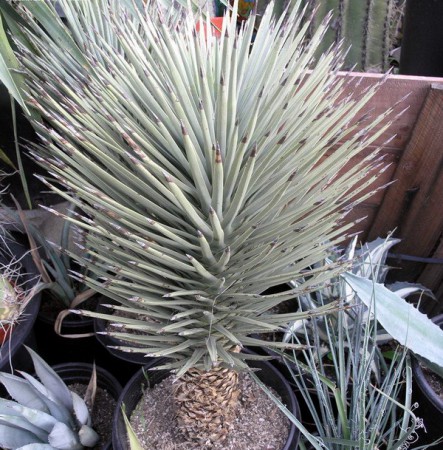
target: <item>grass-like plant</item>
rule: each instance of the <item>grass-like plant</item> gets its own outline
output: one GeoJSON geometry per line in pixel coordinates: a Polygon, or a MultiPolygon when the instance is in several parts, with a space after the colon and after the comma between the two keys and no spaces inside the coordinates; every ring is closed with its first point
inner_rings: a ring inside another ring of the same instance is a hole
{"type": "MultiPolygon", "coordinates": [[[[297,318],[320,315],[336,309],[335,303],[308,312],[283,314],[269,311],[295,295],[316,289],[343,269],[341,261],[316,270],[315,263],[325,259],[331,246],[340,244],[354,224],[344,220],[351,207],[369,197],[368,189],[382,165],[377,150],[349,165],[349,161],[386,131],[390,111],[367,122],[362,130],[357,121],[366,117],[364,109],[376,88],[370,88],[358,96],[342,96],[348,79],[336,76],[343,58],[337,49],[324,53],[311,71],[313,56],[327,29],[324,22],[309,42],[305,41],[308,25],[301,26],[300,1],[293,2],[291,12],[274,21],[270,4],[255,33],[255,14],[237,30],[235,5],[231,17],[226,17],[220,40],[211,35],[209,22],[187,8],[180,15],[158,8],[157,1],[58,1],[66,16],[66,24],[60,21],[51,2],[19,2],[14,12],[20,17],[22,35],[17,36],[18,58],[31,93],[28,102],[46,121],[36,125],[44,145],[34,148],[34,157],[51,172],[47,182],[55,192],[73,201],[84,212],[66,219],[86,231],[86,243],[94,259],[76,258],[98,277],[81,277],[82,281],[118,302],[114,310],[137,314],[136,319],[110,314],[102,316],[121,325],[121,331],[112,334],[130,344],[121,348],[154,356],[168,356],[171,362],[164,366],[176,372],[175,395],[179,425],[190,439],[206,442],[224,439],[234,419],[238,395],[238,370],[247,369],[247,358],[266,358],[240,352],[243,346],[260,346],[264,343],[250,334],[278,331],[297,318]],[[303,284],[278,294],[262,294],[268,288],[304,276],[303,284]]],[[[276,348],[291,344],[273,343],[276,348]]]]}
{"type": "Polygon", "coordinates": [[[423,421],[414,415],[411,400],[412,388],[410,354],[409,349],[429,355],[441,364],[441,331],[432,322],[406,302],[405,298],[412,294],[426,295],[432,298],[433,293],[419,284],[403,282],[386,283],[389,267],[386,262],[389,250],[400,241],[389,236],[386,240],[379,238],[356,249],[356,238],[352,241],[344,252],[332,252],[324,265],[339,257],[352,261],[351,269],[330,282],[328,286],[309,294],[298,296],[299,310],[309,310],[338,300],[342,308],[328,316],[294,321],[288,328],[282,340],[306,346],[303,350],[280,353],[292,377],[293,382],[308,408],[312,421],[314,437],[305,434],[300,445],[302,449],[318,443],[317,438],[331,450],[350,449],[405,449],[417,440],[417,435],[423,427],[423,421]]]}
{"type": "Polygon", "coordinates": [[[311,448],[310,444],[324,444],[329,450],[376,449],[394,450],[406,448],[409,443],[417,439],[417,431],[424,424],[413,412],[413,406],[411,402],[412,386],[412,373],[409,353],[404,347],[380,348],[377,343],[379,325],[376,321],[368,323],[366,306],[358,300],[351,310],[341,309],[336,315],[325,317],[321,325],[316,321],[304,322],[292,336],[290,342],[306,345],[305,349],[285,356],[293,383],[309,411],[313,436],[304,435],[300,444],[301,449],[311,448]]]}

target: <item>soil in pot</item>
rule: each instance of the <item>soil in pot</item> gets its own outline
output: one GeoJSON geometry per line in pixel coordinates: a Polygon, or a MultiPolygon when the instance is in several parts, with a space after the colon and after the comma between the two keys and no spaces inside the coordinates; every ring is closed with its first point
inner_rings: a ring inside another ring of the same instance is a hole
{"type": "MultiPolygon", "coordinates": [[[[151,450],[203,450],[204,447],[184,441],[174,429],[175,425],[171,389],[171,376],[169,372],[163,371],[150,372],[149,365],[135,374],[123,391],[118,404],[114,418],[113,437],[113,450],[129,450],[121,408],[124,403],[128,417],[132,417],[134,428],[149,426],[151,435],[146,439],[147,430],[142,430],[144,443],[142,447],[151,450]],[[142,410],[143,403],[150,407],[146,410],[142,410]]],[[[299,432],[249,376],[241,375],[242,391],[240,405],[234,430],[228,440],[216,446],[211,449],[236,450],[295,450],[298,446],[299,432]],[[276,435],[268,434],[277,431],[276,435]]],[[[297,402],[289,385],[280,373],[267,362],[251,361],[249,365],[258,369],[257,374],[261,381],[273,391],[296,417],[300,420],[300,414],[297,402]]],[[[165,361],[161,360],[156,364],[161,364],[165,361]]]]}
{"type": "MultiPolygon", "coordinates": [[[[290,422],[278,408],[252,379],[244,373],[239,379],[240,383],[241,395],[237,418],[234,429],[223,443],[216,444],[211,448],[215,450],[279,450],[284,447],[289,433],[290,422]]],[[[174,377],[170,376],[152,388],[145,391],[142,399],[131,416],[131,424],[143,447],[158,450],[187,450],[196,449],[195,445],[185,441],[177,429],[174,418],[174,407],[172,399],[172,385],[174,377]]]]}
{"type": "MultiPolygon", "coordinates": [[[[94,449],[99,450],[110,448],[112,436],[112,420],[117,401],[122,389],[121,385],[115,377],[108,371],[100,366],[96,366],[97,378],[97,388],[95,400],[92,409],[88,406],[92,421],[92,426],[101,438],[98,444],[94,449]]],[[[53,368],[71,390],[79,395],[83,398],[87,388],[92,372],[92,365],[83,363],[66,363],[53,366],[53,368]]]]}
{"type": "Polygon", "coordinates": [[[421,370],[422,370],[426,380],[434,392],[440,399],[443,404],[443,379],[425,366],[421,364],[420,363],[421,370]]]}

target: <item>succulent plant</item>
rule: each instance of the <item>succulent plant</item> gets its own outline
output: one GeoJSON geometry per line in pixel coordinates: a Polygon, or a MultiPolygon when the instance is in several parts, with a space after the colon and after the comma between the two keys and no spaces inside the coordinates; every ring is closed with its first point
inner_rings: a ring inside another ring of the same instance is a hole
{"type": "Polygon", "coordinates": [[[27,289],[18,284],[18,277],[20,273],[20,264],[13,261],[6,264],[0,264],[0,328],[6,334],[10,326],[17,322],[29,301],[32,299],[39,285],[34,285],[32,289],[27,289]]]}
{"type": "MultiPolygon", "coordinates": [[[[342,98],[347,79],[336,77],[343,58],[338,48],[323,55],[310,73],[314,56],[327,28],[323,22],[308,44],[305,40],[308,25],[301,26],[302,18],[296,7],[276,21],[270,4],[256,31],[254,14],[237,30],[235,3],[232,15],[225,18],[220,40],[195,25],[201,18],[185,8],[178,23],[154,2],[102,0],[96,2],[59,0],[66,17],[66,25],[59,20],[51,2],[21,2],[15,6],[23,21],[22,34],[17,37],[18,59],[32,95],[28,101],[46,121],[37,125],[43,144],[33,149],[34,157],[51,172],[47,185],[83,210],[67,220],[83,229],[93,260],[77,257],[97,277],[81,276],[82,281],[116,301],[115,310],[133,314],[137,318],[108,314],[100,316],[121,326],[113,335],[128,343],[121,349],[171,358],[165,367],[176,372],[176,399],[179,423],[189,438],[205,442],[224,439],[233,423],[238,395],[237,372],[247,368],[247,359],[265,357],[240,352],[243,346],[261,346],[265,342],[250,335],[280,330],[299,317],[320,315],[336,309],[334,304],[301,313],[277,313],[272,309],[297,294],[314,290],[345,269],[340,261],[317,270],[314,265],[325,258],[331,247],[344,241],[355,223],[344,221],[351,207],[366,199],[382,163],[374,150],[351,166],[346,164],[387,130],[391,110],[371,120],[363,130],[357,132],[357,120],[366,118],[364,107],[377,88],[370,88],[358,96],[342,98]],[[304,275],[305,283],[278,293],[263,293],[268,289],[304,275]],[[23,39],[33,43],[32,53],[23,39]]],[[[272,343],[277,347],[291,344],[272,343]]]]}
{"type": "Polygon", "coordinates": [[[356,70],[383,72],[389,70],[389,54],[395,47],[399,38],[405,0],[365,0],[355,1],[333,0],[302,0],[307,6],[307,13],[314,30],[329,12],[333,11],[331,26],[319,48],[319,52],[325,51],[335,42],[344,41],[344,45],[349,48],[345,61],[345,68],[348,70],[352,68],[356,70]]]}
{"type": "Polygon", "coordinates": [[[0,380],[13,400],[0,399],[0,444],[2,448],[11,449],[25,448],[42,449],[71,449],[75,450],[95,446],[100,438],[91,426],[91,419],[86,402],[74,392],[71,391],[57,374],[33,349],[27,348],[33,362],[36,373],[40,380],[22,371],[22,377],[7,373],[0,373],[0,380]]]}
{"type": "MultiPolygon", "coordinates": [[[[11,248],[14,241],[14,236],[5,228],[3,224],[0,224],[0,337],[1,335],[0,344],[1,344],[10,331],[11,327],[15,325],[20,318],[28,304],[40,290],[42,286],[37,275],[34,277],[30,274],[24,273],[24,269],[22,263],[22,258],[14,254],[11,248]]],[[[3,220],[6,217],[11,218],[7,213],[3,220]]]]}
{"type": "MultiPolygon", "coordinates": [[[[378,346],[394,340],[426,360],[427,365],[433,365],[433,369],[441,373],[443,369],[443,356],[439,350],[443,345],[443,332],[424,314],[410,302],[406,301],[407,297],[414,295],[419,296],[421,300],[426,297],[436,300],[434,294],[420,283],[399,282],[387,283],[386,279],[390,268],[386,263],[389,250],[401,240],[389,236],[385,239],[378,238],[363,245],[357,250],[357,237],[351,241],[344,252],[333,252],[322,264],[327,266],[333,260],[339,257],[346,259],[352,264],[349,270],[330,280],[329,285],[312,293],[299,296],[298,300],[301,310],[309,310],[337,301],[350,310],[346,315],[342,315],[347,330],[354,332],[355,327],[361,328],[363,322],[367,326],[376,329],[375,342],[378,346]],[[356,305],[364,312],[359,318],[353,311],[356,305]]],[[[289,327],[284,338],[289,340],[300,331],[303,336],[307,328],[315,327],[315,332],[323,342],[329,341],[327,317],[319,317],[312,321],[304,319],[293,322],[289,327]]],[[[300,280],[294,280],[293,285],[304,282],[300,280]]],[[[323,346],[325,352],[329,351],[328,346],[323,346]]],[[[337,311],[334,316],[340,315],[337,311]]]]}

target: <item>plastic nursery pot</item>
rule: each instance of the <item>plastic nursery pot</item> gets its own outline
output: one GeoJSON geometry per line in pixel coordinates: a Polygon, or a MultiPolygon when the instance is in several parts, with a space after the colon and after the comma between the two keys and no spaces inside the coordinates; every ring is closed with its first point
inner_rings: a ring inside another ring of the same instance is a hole
{"type": "MultiPolygon", "coordinates": [[[[29,347],[35,347],[35,341],[33,332],[33,328],[40,306],[41,296],[39,292],[28,303],[20,317],[17,324],[7,330],[5,340],[0,347],[0,371],[5,372],[11,372],[13,368],[26,371],[32,369],[32,365],[27,352],[22,345],[26,343],[29,347]]],[[[9,242],[8,240],[7,244],[10,251],[21,266],[21,273],[17,281],[19,284],[26,283],[27,289],[36,280],[37,270],[30,255],[25,247],[17,242],[9,242]]],[[[1,263],[7,264],[9,262],[5,254],[1,254],[0,259],[1,263]]]]}
{"type": "MultiPolygon", "coordinates": [[[[413,403],[417,403],[418,407],[414,411],[417,417],[423,419],[425,429],[418,429],[418,445],[428,444],[443,436],[442,424],[443,412],[443,399],[434,389],[429,380],[428,376],[422,366],[416,358],[412,358],[413,387],[412,396],[413,403]]],[[[443,329],[443,313],[431,319],[443,329]]],[[[443,393],[443,380],[441,380],[441,387],[443,393]]]]}
{"type": "MultiPolygon", "coordinates": [[[[122,412],[122,405],[124,405],[125,411],[128,418],[136,407],[142,396],[143,391],[146,387],[146,374],[149,374],[149,385],[153,386],[161,381],[170,375],[170,371],[160,371],[148,372],[149,368],[155,365],[159,365],[164,363],[165,359],[158,359],[150,364],[139,370],[131,379],[123,389],[117,404],[113,421],[113,427],[112,444],[114,450],[130,450],[128,445],[126,429],[122,412]]],[[[254,368],[261,369],[255,373],[264,384],[273,389],[280,396],[282,401],[291,413],[300,420],[300,412],[297,400],[289,384],[276,368],[265,361],[254,361],[250,360],[249,365],[254,368]]],[[[297,450],[300,436],[300,432],[291,422],[290,429],[286,443],[283,448],[278,450],[297,450]]]]}
{"type": "MultiPolygon", "coordinates": [[[[93,364],[83,363],[64,363],[51,366],[67,385],[79,383],[80,384],[88,385],[90,380],[93,368],[93,364]]],[[[96,366],[97,382],[98,387],[108,392],[108,393],[113,399],[117,401],[122,391],[122,387],[118,380],[107,370],[99,366],[96,366]]],[[[108,441],[99,448],[102,450],[106,450],[111,448],[111,435],[108,441]]]]}
{"type": "MultiPolygon", "coordinates": [[[[57,308],[57,312],[53,312],[53,306],[52,299],[43,297],[42,304],[36,323],[35,328],[37,343],[41,356],[50,364],[56,364],[64,362],[69,362],[74,360],[89,363],[96,361],[100,362],[101,353],[105,353],[95,337],[93,319],[91,318],[73,314],[70,314],[64,319],[61,331],[63,336],[57,334],[54,328],[56,315],[61,308],[57,308]],[[72,338],[64,337],[77,334],[90,334],[89,337],[72,338]]],[[[95,309],[98,302],[98,298],[93,297],[87,301],[93,304],[87,306],[95,309]]]]}

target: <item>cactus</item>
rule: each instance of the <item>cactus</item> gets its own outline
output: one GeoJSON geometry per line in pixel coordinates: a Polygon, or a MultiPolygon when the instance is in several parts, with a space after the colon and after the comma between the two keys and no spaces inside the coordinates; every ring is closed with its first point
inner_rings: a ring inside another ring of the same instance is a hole
{"type": "Polygon", "coordinates": [[[27,305],[41,288],[41,283],[32,281],[32,286],[28,287],[26,283],[21,283],[19,278],[21,273],[21,266],[20,261],[15,259],[14,256],[8,255],[8,249],[6,244],[4,251],[5,255],[2,259],[7,260],[7,262],[0,262],[0,345],[8,334],[11,328],[19,319],[27,305]]]}
{"type": "Polygon", "coordinates": [[[48,450],[53,449],[78,450],[87,447],[95,447],[100,437],[91,427],[91,419],[86,402],[75,393],[69,390],[63,381],[56,373],[40,356],[31,349],[27,348],[31,356],[35,370],[41,381],[26,373],[22,373],[23,378],[7,373],[0,373],[0,381],[14,400],[0,399],[0,447],[10,449],[16,449],[32,445],[34,449],[48,450]]]}
{"type": "Polygon", "coordinates": [[[316,29],[318,25],[328,13],[332,10],[332,19],[331,26],[324,39],[319,49],[319,54],[323,53],[332,44],[344,40],[345,48],[349,48],[344,67],[348,69],[353,68],[364,71],[386,71],[389,67],[389,52],[393,48],[401,20],[404,0],[303,0],[307,7],[308,18],[315,11],[312,21],[312,28],[316,29]]]}

